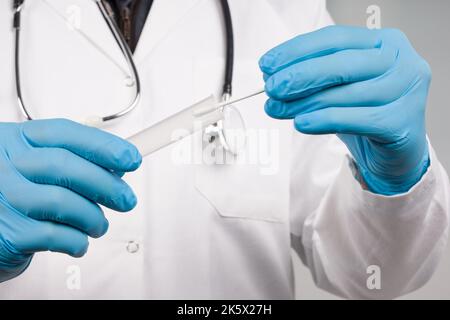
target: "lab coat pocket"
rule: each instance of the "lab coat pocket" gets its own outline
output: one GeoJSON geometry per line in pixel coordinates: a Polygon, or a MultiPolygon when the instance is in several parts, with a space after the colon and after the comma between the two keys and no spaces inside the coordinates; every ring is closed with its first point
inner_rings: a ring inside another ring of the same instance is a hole
{"type": "MultiPolygon", "coordinates": [[[[214,208],[220,216],[230,218],[240,218],[278,222],[286,220],[288,213],[289,166],[288,145],[291,140],[291,129],[286,130],[286,124],[269,118],[264,112],[265,95],[262,94],[242,102],[235,106],[239,111],[245,123],[244,134],[246,138],[246,144],[237,157],[227,154],[210,158],[211,147],[207,142],[203,142],[202,158],[204,163],[196,165],[195,186],[197,190],[214,208]]],[[[224,61],[220,58],[214,59],[206,58],[198,61],[195,65],[195,95],[200,97],[219,92],[222,86],[224,61]]],[[[262,77],[257,64],[257,59],[241,60],[237,59],[234,68],[234,97],[239,97],[255,91],[263,87],[262,77]]]]}
{"type": "Polygon", "coordinates": [[[197,190],[211,205],[220,216],[228,218],[240,218],[257,220],[261,220],[269,222],[282,222],[286,220],[288,203],[287,180],[279,176],[264,176],[259,173],[256,167],[254,168],[244,165],[228,165],[198,165],[195,177],[195,186],[197,190]]]}

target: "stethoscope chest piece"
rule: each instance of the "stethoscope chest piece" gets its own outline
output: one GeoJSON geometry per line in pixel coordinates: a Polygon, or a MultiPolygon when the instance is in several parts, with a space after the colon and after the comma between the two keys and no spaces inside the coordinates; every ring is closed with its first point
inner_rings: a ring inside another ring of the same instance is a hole
{"type": "MultiPolygon", "coordinates": [[[[216,123],[207,127],[203,133],[203,140],[210,144],[214,145],[215,149],[222,149],[230,155],[235,156],[242,154],[245,149],[247,141],[245,121],[237,108],[231,104],[230,105],[226,105],[221,108],[222,115],[222,119],[216,123]]],[[[222,101],[224,102],[228,101],[231,97],[230,95],[224,95],[222,101]]]]}

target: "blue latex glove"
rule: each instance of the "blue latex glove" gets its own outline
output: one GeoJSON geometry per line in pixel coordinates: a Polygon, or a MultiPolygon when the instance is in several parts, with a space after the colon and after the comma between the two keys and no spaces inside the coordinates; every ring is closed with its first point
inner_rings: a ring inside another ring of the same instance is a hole
{"type": "Polygon", "coordinates": [[[425,108],[431,76],[429,65],[415,51],[404,34],[397,30],[390,29],[374,30],[352,27],[332,26],[307,34],[299,36],[269,51],[260,59],[260,67],[264,74],[266,91],[270,98],[265,105],[266,114],[278,119],[294,119],[296,130],[308,134],[329,134],[336,133],[349,149],[368,188],[375,193],[390,195],[406,192],[419,181],[429,165],[429,158],[425,127],[425,108]]]}
{"type": "Polygon", "coordinates": [[[26,122],[22,124],[10,123],[0,123],[0,282],[10,279],[18,275],[27,268],[35,252],[48,251],[60,252],[76,257],[84,255],[88,246],[88,236],[96,238],[102,236],[108,230],[108,223],[98,203],[118,211],[130,211],[136,204],[136,198],[132,190],[120,177],[123,173],[137,169],[141,162],[141,156],[135,147],[123,140],[110,134],[66,120],[43,120],[26,122]]]}

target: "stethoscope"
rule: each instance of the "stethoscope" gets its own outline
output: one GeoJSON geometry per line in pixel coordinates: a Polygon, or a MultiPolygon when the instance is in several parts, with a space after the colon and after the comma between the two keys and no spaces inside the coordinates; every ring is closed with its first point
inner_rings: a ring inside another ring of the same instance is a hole
{"type": "MultiPolygon", "coordinates": [[[[120,31],[113,17],[113,13],[110,7],[102,0],[93,0],[96,4],[102,16],[109,28],[126,61],[131,79],[131,83],[133,83],[135,88],[135,94],[131,102],[124,108],[118,112],[109,115],[101,116],[91,116],[80,122],[96,127],[100,127],[112,121],[123,117],[131,113],[138,106],[141,95],[141,87],[139,75],[130,49],[120,31]]],[[[220,0],[224,20],[226,41],[226,50],[225,71],[222,92],[222,102],[228,101],[232,95],[232,87],[234,63],[234,40],[232,19],[229,5],[227,0],[220,0]]],[[[13,5],[14,14],[13,27],[15,34],[15,79],[18,107],[26,120],[32,120],[34,119],[24,100],[21,83],[20,54],[21,16],[24,9],[24,4],[25,0],[14,0],[13,5]]],[[[224,131],[224,124],[222,119],[205,129],[205,133],[210,141],[210,142],[217,141],[229,152],[236,153],[227,141],[224,131]]],[[[244,122],[238,111],[233,114],[238,117],[238,122],[244,122]]],[[[234,110],[232,106],[228,105],[229,111],[233,112],[234,110]]]]}

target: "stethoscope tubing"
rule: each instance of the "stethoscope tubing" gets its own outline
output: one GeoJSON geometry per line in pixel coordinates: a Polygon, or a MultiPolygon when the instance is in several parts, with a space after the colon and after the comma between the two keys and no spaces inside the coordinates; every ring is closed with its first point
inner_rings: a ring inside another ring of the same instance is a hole
{"type": "MultiPolygon", "coordinates": [[[[135,95],[131,102],[123,109],[116,113],[102,117],[96,116],[90,117],[84,120],[86,124],[94,126],[101,126],[113,120],[124,117],[133,111],[138,106],[141,96],[141,84],[138,70],[135,64],[132,53],[110,13],[102,0],[94,0],[96,3],[102,16],[109,28],[127,63],[135,88],[135,95]]],[[[26,120],[33,120],[34,118],[28,108],[24,100],[21,82],[20,48],[21,24],[21,18],[23,7],[25,0],[13,0],[14,18],[13,26],[15,31],[14,59],[15,69],[15,82],[18,106],[22,114],[26,120]]],[[[227,100],[231,97],[232,91],[232,84],[234,64],[234,44],[233,25],[231,17],[231,11],[227,0],[220,0],[224,19],[226,40],[226,52],[225,75],[223,89],[222,100],[227,100]]]]}

